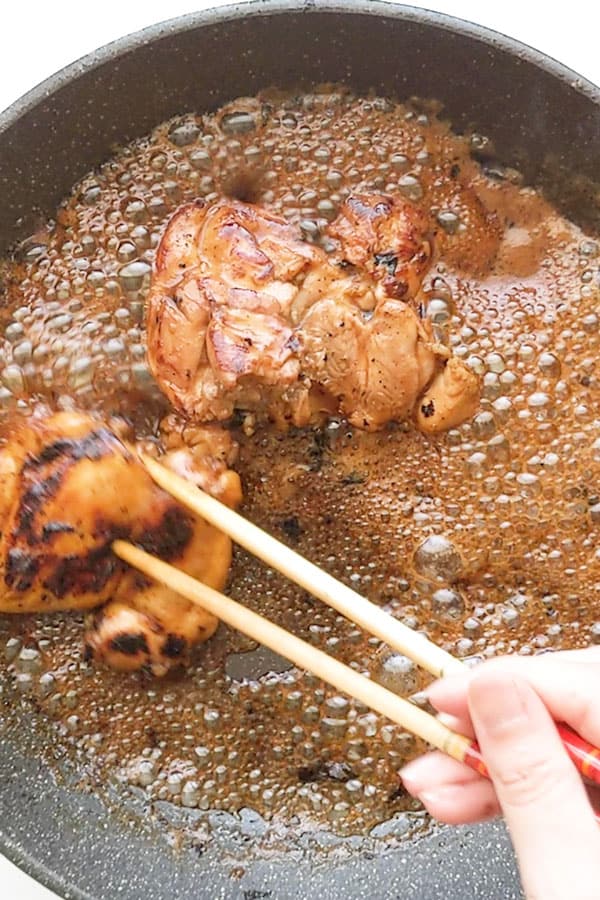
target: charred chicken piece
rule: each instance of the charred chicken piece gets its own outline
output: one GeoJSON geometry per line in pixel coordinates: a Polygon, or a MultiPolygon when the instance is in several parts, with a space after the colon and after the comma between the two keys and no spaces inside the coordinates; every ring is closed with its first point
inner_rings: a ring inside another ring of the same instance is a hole
{"type": "MultiPolygon", "coordinates": [[[[120,439],[113,430],[89,415],[63,412],[44,418],[24,420],[14,428],[0,454],[0,514],[3,525],[0,547],[0,611],[14,613],[93,608],[108,604],[93,616],[86,638],[87,654],[120,669],[131,670],[145,667],[159,675],[183,660],[193,645],[210,637],[217,625],[215,618],[162,586],[151,584],[112,554],[111,542],[118,537],[128,539],[218,589],[224,586],[231,558],[230,539],[203,521],[192,516],[156,486],[137,457],[135,447],[120,439]]],[[[208,442],[194,450],[175,449],[164,456],[162,461],[232,506],[241,498],[239,479],[222,457],[211,457],[208,442]]]]}
{"type": "MultiPolygon", "coordinates": [[[[302,426],[340,412],[359,428],[379,429],[392,419],[404,419],[414,411],[420,394],[444,368],[450,352],[434,341],[430,324],[420,320],[410,301],[416,297],[433,251],[426,214],[401,198],[378,194],[362,194],[348,198],[329,230],[338,247],[332,256],[302,240],[299,231],[279,217],[249,204],[224,199],[206,207],[200,202],[184,205],[172,216],[159,246],[154,277],[148,300],[148,355],[156,379],[179,412],[198,422],[230,418],[235,409],[261,413],[281,424],[302,426]]],[[[451,401],[467,418],[477,406],[470,392],[468,402],[451,401]]],[[[459,362],[469,385],[478,380],[459,362]]],[[[426,430],[431,431],[446,419],[437,415],[426,430]]],[[[442,395],[445,382],[438,383],[442,395]]]]}
{"type": "Polygon", "coordinates": [[[393,196],[373,194],[351,195],[344,204],[338,216],[329,228],[329,234],[340,241],[340,258],[365,271],[377,282],[381,283],[386,296],[406,301],[416,297],[430,263],[433,250],[429,219],[423,210],[403,199],[393,196]]]}

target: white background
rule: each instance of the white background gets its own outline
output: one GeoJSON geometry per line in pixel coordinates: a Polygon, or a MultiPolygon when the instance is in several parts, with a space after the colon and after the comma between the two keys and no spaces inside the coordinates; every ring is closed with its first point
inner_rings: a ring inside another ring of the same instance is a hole
{"type": "MultiPolygon", "coordinates": [[[[94,3],[89,0],[36,0],[32,2],[9,0],[2,4],[2,22],[0,34],[0,111],[52,73],[103,44],[150,24],[202,8],[226,5],[222,0],[192,3],[176,0],[123,0],[119,3],[107,2],[94,3]]],[[[454,0],[432,0],[431,4],[413,2],[413,6],[430,8],[485,25],[516,38],[554,57],[597,84],[600,84],[599,8],[593,0],[570,0],[567,4],[504,0],[500,4],[454,0]]],[[[51,900],[56,896],[38,885],[0,856],[0,897],[12,900],[51,900]]]]}

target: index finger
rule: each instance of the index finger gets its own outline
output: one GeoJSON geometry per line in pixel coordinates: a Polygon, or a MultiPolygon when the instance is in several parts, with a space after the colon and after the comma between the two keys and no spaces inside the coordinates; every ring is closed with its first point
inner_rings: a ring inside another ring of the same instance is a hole
{"type": "Polygon", "coordinates": [[[600,676],[600,663],[597,652],[592,654],[585,652],[577,654],[540,657],[504,657],[487,662],[462,674],[449,676],[431,685],[427,691],[428,698],[435,708],[451,715],[466,724],[470,719],[467,697],[468,686],[476,675],[484,671],[509,672],[527,679],[546,707],[555,721],[563,721],[570,725],[576,732],[596,746],[600,746],[600,705],[599,698],[600,676]]]}

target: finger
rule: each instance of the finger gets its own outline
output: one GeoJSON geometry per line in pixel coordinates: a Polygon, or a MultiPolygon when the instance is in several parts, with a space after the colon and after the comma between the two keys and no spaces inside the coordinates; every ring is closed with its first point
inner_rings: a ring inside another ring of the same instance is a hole
{"type": "Polygon", "coordinates": [[[437,717],[445,725],[452,730],[468,737],[474,737],[474,731],[470,716],[468,713],[465,717],[460,717],[449,714],[448,713],[440,712],[437,717]]]}
{"type": "Polygon", "coordinates": [[[423,791],[450,784],[461,786],[476,781],[484,780],[478,773],[464,764],[447,756],[439,751],[432,751],[410,762],[401,769],[399,774],[406,789],[414,796],[419,796],[423,791]]]}
{"type": "Polygon", "coordinates": [[[512,672],[494,666],[475,673],[468,687],[469,707],[479,742],[515,847],[527,896],[544,897],[583,897],[587,894],[574,893],[573,873],[577,873],[578,884],[597,887],[600,882],[600,834],[583,786],[561,743],[552,720],[542,701],[528,681],[512,672]],[[565,839],[565,823],[568,823],[568,839],[565,839]]]}
{"type": "Polygon", "coordinates": [[[465,765],[437,751],[426,754],[410,762],[399,773],[404,785],[411,795],[418,797],[433,817],[447,824],[462,824],[480,822],[498,815],[500,809],[492,783],[465,765]]]}
{"type": "Polygon", "coordinates": [[[441,822],[452,825],[471,824],[486,821],[497,816],[500,812],[500,808],[493,785],[488,781],[478,779],[467,784],[449,784],[441,785],[426,790],[419,795],[419,799],[434,818],[441,822]]]}
{"type": "Polygon", "coordinates": [[[600,745],[600,717],[597,700],[600,681],[600,648],[590,648],[583,651],[575,651],[571,653],[549,654],[532,658],[508,656],[489,661],[475,669],[434,682],[427,690],[428,698],[435,708],[456,718],[462,726],[455,730],[468,729],[463,732],[468,734],[469,710],[467,698],[468,685],[479,672],[486,671],[509,671],[526,677],[545,704],[555,721],[565,721],[578,733],[596,746],[600,745]]]}
{"type": "Polygon", "coordinates": [[[432,683],[426,690],[427,698],[434,708],[463,722],[470,721],[470,716],[467,699],[467,691],[468,685],[476,670],[468,670],[461,674],[448,676],[432,683]]]}

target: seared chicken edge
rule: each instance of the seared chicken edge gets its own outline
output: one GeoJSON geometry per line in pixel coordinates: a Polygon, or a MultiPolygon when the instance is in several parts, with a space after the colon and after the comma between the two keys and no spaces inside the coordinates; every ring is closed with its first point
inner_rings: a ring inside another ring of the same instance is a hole
{"type": "Polygon", "coordinates": [[[439,432],[472,416],[478,405],[478,378],[461,360],[455,360],[447,377],[442,377],[450,352],[434,340],[430,321],[419,318],[417,297],[433,254],[433,233],[426,213],[403,198],[381,194],[350,195],[328,232],[336,247],[330,255],[303,240],[299,229],[260,207],[234,200],[222,200],[206,205],[201,200],[183,205],[170,220],[158,248],[154,275],[148,299],[148,357],[153,373],[168,398],[178,411],[195,422],[227,420],[237,409],[265,415],[282,427],[319,423],[328,415],[341,414],[360,429],[378,430],[388,422],[412,417],[425,390],[435,390],[433,415],[416,412],[416,425],[428,433],[439,432]]]}
{"type": "MultiPolygon", "coordinates": [[[[215,588],[224,588],[231,559],[231,540],[201,519],[193,517],[154,483],[137,457],[136,448],[89,414],[65,412],[46,417],[23,420],[14,428],[0,454],[0,516],[3,524],[0,548],[0,574],[5,586],[0,596],[0,611],[12,613],[101,608],[91,617],[85,639],[87,656],[126,671],[146,668],[158,676],[185,660],[194,645],[212,636],[218,624],[215,618],[168,589],[148,581],[120,561],[111,551],[113,539],[126,538],[215,588]]],[[[196,445],[185,449],[172,440],[172,447],[161,461],[233,507],[241,501],[240,477],[227,466],[235,451],[228,433],[210,427],[196,436],[196,445]],[[211,442],[217,450],[211,455],[211,442]]]]}

